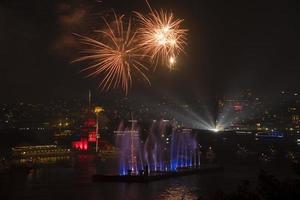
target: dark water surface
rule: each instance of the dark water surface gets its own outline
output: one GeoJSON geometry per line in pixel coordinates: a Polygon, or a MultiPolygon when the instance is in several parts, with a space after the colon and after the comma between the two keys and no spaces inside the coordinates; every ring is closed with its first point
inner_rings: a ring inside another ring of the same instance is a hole
{"type": "MultiPolygon", "coordinates": [[[[91,181],[91,177],[96,171],[92,155],[82,155],[77,158],[78,161],[74,168],[61,168],[57,167],[47,168],[32,171],[27,175],[23,174],[16,177],[10,176],[1,179],[1,200],[6,199],[51,200],[49,199],[63,200],[70,199],[75,200],[79,199],[90,200],[101,200],[136,199],[149,200],[156,199],[160,200],[167,199],[197,199],[199,196],[202,199],[211,199],[217,191],[221,189],[226,193],[235,191],[241,180],[250,180],[251,186],[255,187],[257,183],[257,176],[261,166],[254,164],[245,164],[237,165],[229,162],[224,164],[225,169],[224,172],[212,173],[182,177],[159,181],[146,184],[140,183],[95,183],[91,181]]],[[[281,166],[276,165],[267,169],[274,174],[292,176],[289,169],[281,166]],[[285,169],[285,173],[281,172],[285,169]]]]}

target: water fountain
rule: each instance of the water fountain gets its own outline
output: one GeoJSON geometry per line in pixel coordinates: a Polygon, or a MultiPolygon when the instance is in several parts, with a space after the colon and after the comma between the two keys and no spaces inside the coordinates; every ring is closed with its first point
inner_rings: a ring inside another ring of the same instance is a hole
{"type": "Polygon", "coordinates": [[[192,131],[192,129],[177,129],[175,124],[166,120],[153,121],[146,138],[143,142],[140,131],[136,120],[131,120],[131,127],[125,127],[123,123],[120,124],[117,131],[115,131],[116,137],[116,147],[120,150],[119,163],[119,175],[112,176],[98,175],[94,175],[94,180],[137,181],[146,181],[153,180],[198,172],[201,168],[201,153],[195,135],[192,131]],[[168,126],[171,127],[171,131],[166,131],[168,126]]]}
{"type": "Polygon", "coordinates": [[[124,128],[122,122],[117,131],[115,131],[116,135],[116,145],[120,152],[119,161],[119,171],[120,175],[130,174],[133,175],[138,175],[139,171],[143,170],[143,166],[142,147],[138,128],[136,127],[136,123],[132,121],[132,127],[130,128],[124,128]]]}
{"type": "Polygon", "coordinates": [[[193,134],[191,129],[183,129],[177,130],[173,129],[171,133],[166,133],[166,126],[170,124],[165,119],[160,121],[153,121],[147,138],[145,142],[141,141],[139,130],[136,123],[132,123],[132,128],[124,128],[123,125],[119,126],[119,130],[117,132],[116,146],[120,151],[120,175],[130,174],[133,175],[137,175],[145,172],[149,175],[153,173],[155,174],[167,171],[175,171],[179,168],[194,168],[199,167],[200,159],[200,154],[195,136],[193,134]]]}

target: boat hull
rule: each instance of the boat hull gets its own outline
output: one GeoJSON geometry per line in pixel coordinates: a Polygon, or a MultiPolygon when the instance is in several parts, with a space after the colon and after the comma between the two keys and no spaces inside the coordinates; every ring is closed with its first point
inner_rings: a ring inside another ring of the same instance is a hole
{"type": "Polygon", "coordinates": [[[223,167],[219,166],[203,166],[205,167],[196,168],[180,169],[176,171],[159,173],[154,175],[147,175],[149,176],[143,175],[109,175],[97,174],[93,175],[92,180],[95,182],[129,182],[127,183],[134,182],[139,182],[144,183],[148,182],[155,181],[183,176],[205,173],[218,172],[223,171],[223,167]]]}

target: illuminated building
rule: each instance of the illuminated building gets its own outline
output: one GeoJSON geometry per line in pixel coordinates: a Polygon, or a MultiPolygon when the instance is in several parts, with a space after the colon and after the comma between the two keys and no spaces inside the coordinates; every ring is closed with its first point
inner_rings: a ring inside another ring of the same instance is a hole
{"type": "Polygon", "coordinates": [[[12,148],[12,156],[14,163],[19,164],[25,164],[29,163],[44,164],[54,163],[58,161],[70,159],[72,154],[71,150],[67,148],[58,147],[57,145],[39,145],[37,146],[20,146],[12,148]]]}
{"type": "Polygon", "coordinates": [[[74,141],[72,143],[72,147],[77,150],[83,151],[87,151],[88,149],[88,142],[87,138],[81,138],[80,140],[74,141]]]}
{"type": "MultiPolygon", "coordinates": [[[[77,134],[77,136],[78,138],[72,141],[72,148],[76,149],[74,150],[85,151],[93,151],[96,146],[97,137],[96,134],[96,120],[91,118],[87,120],[84,123],[83,128],[82,126],[79,134],[77,134]]],[[[98,141],[99,149],[99,151],[104,150],[108,150],[113,149],[112,145],[110,144],[106,141],[102,139],[98,141]]]]}
{"type": "Polygon", "coordinates": [[[102,107],[96,106],[98,107],[95,107],[94,111],[96,115],[96,152],[98,152],[99,148],[99,141],[100,137],[99,130],[99,114],[102,112],[104,112],[104,109],[102,107]]]}
{"type": "Polygon", "coordinates": [[[72,147],[77,150],[84,151],[88,151],[89,149],[95,145],[92,144],[96,142],[96,130],[95,124],[96,126],[96,121],[93,119],[89,119],[84,122],[84,126],[81,129],[79,136],[80,137],[72,142],[72,147]]]}
{"type": "Polygon", "coordinates": [[[88,143],[89,142],[96,142],[96,120],[92,119],[89,119],[85,121],[84,125],[85,126],[80,129],[87,134],[88,143]]]}

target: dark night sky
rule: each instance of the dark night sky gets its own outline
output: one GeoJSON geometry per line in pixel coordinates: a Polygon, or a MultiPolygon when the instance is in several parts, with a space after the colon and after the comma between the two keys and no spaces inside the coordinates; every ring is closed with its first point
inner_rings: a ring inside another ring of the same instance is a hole
{"type": "MultiPolygon", "coordinates": [[[[186,50],[186,55],[181,56],[176,71],[172,72],[163,69],[159,69],[151,75],[152,87],[140,82],[131,90],[131,94],[142,93],[152,95],[170,94],[176,96],[188,95],[195,96],[226,93],[235,88],[253,88],[260,91],[270,91],[282,89],[300,89],[298,82],[300,71],[299,45],[300,47],[299,35],[300,31],[299,24],[300,17],[298,12],[300,8],[295,1],[281,0],[266,1],[244,0],[229,1],[203,0],[150,0],[152,7],[172,10],[179,17],[185,19],[184,27],[189,29],[188,46],[186,50]]],[[[72,34],[74,32],[88,35],[100,25],[100,13],[113,9],[118,12],[130,15],[132,10],[147,11],[146,4],[141,0],[103,0],[102,4],[94,0],[75,0],[71,1],[45,0],[2,0],[0,4],[0,56],[1,60],[0,69],[1,102],[16,101],[44,101],[61,97],[66,98],[72,98],[80,96],[90,88],[97,91],[96,79],[84,79],[82,74],[78,73],[80,68],[75,64],[69,62],[78,56],[78,45],[72,34]]]]}

